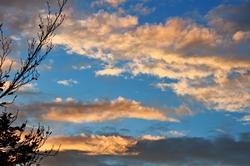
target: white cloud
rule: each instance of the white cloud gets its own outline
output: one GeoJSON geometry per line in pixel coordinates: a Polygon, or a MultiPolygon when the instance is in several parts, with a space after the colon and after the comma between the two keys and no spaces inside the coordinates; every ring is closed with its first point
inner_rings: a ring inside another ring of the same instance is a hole
{"type": "Polygon", "coordinates": [[[175,137],[183,137],[187,135],[185,133],[181,131],[172,130],[170,131],[169,131],[166,133],[167,137],[172,137],[170,138],[175,137]]]}
{"type": "Polygon", "coordinates": [[[59,103],[61,103],[63,101],[61,97],[56,97],[54,101],[54,102],[59,103]]]}
{"type": "Polygon", "coordinates": [[[75,99],[71,97],[68,97],[64,100],[67,102],[74,102],[75,100],[75,99]]]}
{"type": "Polygon", "coordinates": [[[22,86],[18,89],[18,91],[23,93],[24,92],[38,92],[39,91],[38,86],[38,84],[37,83],[30,83],[26,84],[22,86]]]}
{"type": "Polygon", "coordinates": [[[81,70],[90,69],[91,67],[91,65],[74,65],[73,64],[72,69],[77,70],[81,70]]]}
{"type": "Polygon", "coordinates": [[[250,123],[250,115],[246,115],[242,117],[241,121],[248,122],[250,123]]]}
{"type": "Polygon", "coordinates": [[[63,103],[65,101],[66,102],[75,102],[75,99],[71,97],[67,97],[64,101],[63,99],[64,98],[58,97],[56,97],[54,101],[56,103],[63,103]]]}
{"type": "Polygon", "coordinates": [[[57,83],[61,85],[68,86],[73,86],[71,85],[76,84],[80,83],[76,80],[70,79],[66,80],[58,80],[57,83]]]}

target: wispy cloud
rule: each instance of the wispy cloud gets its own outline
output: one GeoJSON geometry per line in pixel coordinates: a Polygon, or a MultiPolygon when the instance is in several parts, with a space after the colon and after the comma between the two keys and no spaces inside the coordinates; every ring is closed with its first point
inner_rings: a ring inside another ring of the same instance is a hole
{"type": "Polygon", "coordinates": [[[63,122],[78,123],[95,122],[95,123],[115,120],[127,118],[134,118],[138,119],[151,120],[171,122],[179,122],[179,120],[168,116],[169,111],[171,114],[173,110],[161,110],[151,107],[144,106],[140,103],[136,101],[132,100],[125,99],[125,98],[120,97],[116,99],[109,101],[102,101],[91,103],[84,103],[76,102],[68,98],[64,103],[62,98],[56,98],[56,102],[50,103],[35,103],[24,106],[20,109],[25,112],[31,112],[35,108],[39,111],[39,115],[33,115],[39,118],[41,118],[45,120],[49,120],[55,122],[63,122]]]}
{"type": "Polygon", "coordinates": [[[118,68],[114,67],[116,68],[106,68],[102,70],[96,71],[96,75],[99,76],[120,76],[124,71],[124,69],[118,68]]]}
{"type": "Polygon", "coordinates": [[[147,135],[143,135],[142,137],[141,135],[141,140],[155,141],[161,140],[167,138],[163,136],[147,135]]]}
{"type": "Polygon", "coordinates": [[[92,2],[91,5],[93,7],[98,6],[109,5],[113,7],[116,7],[122,3],[123,3],[127,0],[96,0],[92,2]]]}
{"type": "Polygon", "coordinates": [[[250,123],[250,115],[244,115],[241,119],[241,121],[245,122],[250,123]]]}
{"type": "Polygon", "coordinates": [[[82,64],[83,65],[79,64],[81,65],[74,65],[73,64],[72,69],[77,70],[81,70],[90,69],[91,67],[91,65],[84,64],[86,65],[82,64]]]}
{"type": "Polygon", "coordinates": [[[32,95],[37,95],[41,93],[42,93],[39,89],[38,84],[36,83],[30,83],[26,84],[18,89],[17,93],[20,95],[25,95],[25,96],[29,95],[27,96],[32,95]]]}
{"type": "Polygon", "coordinates": [[[80,83],[76,80],[70,79],[66,80],[58,80],[57,83],[64,86],[72,86],[72,85],[80,83]]]}
{"type": "Polygon", "coordinates": [[[91,122],[100,122],[113,120],[125,118],[133,118],[149,120],[167,121],[172,122],[177,122],[178,120],[169,117],[162,111],[149,107],[142,106],[139,102],[127,100],[121,97],[120,97],[115,100],[108,102],[99,102],[92,104],[71,103],[57,104],[50,104],[44,105],[48,112],[42,115],[43,119],[54,121],[60,121],[76,123],[91,122]]]}

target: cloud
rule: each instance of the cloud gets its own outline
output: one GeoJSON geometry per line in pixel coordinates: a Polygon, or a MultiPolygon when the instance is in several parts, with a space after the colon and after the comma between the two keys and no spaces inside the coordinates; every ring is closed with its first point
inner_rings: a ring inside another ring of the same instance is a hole
{"type": "Polygon", "coordinates": [[[17,92],[19,95],[24,95],[22,96],[27,95],[37,95],[41,94],[41,92],[38,87],[38,84],[36,83],[30,83],[26,84],[20,87],[17,92]]]}
{"type": "Polygon", "coordinates": [[[229,33],[234,33],[241,30],[242,31],[249,31],[250,29],[250,18],[248,14],[248,13],[250,9],[250,2],[246,2],[237,6],[233,5],[220,5],[209,12],[206,17],[208,18],[210,25],[214,26],[217,30],[222,31],[229,33]]]}
{"type": "Polygon", "coordinates": [[[56,97],[54,101],[56,103],[61,103],[63,101],[61,97],[56,97]]]}
{"type": "Polygon", "coordinates": [[[244,115],[241,120],[241,121],[245,122],[249,122],[250,124],[250,115],[244,115]]]}
{"type": "Polygon", "coordinates": [[[76,80],[70,79],[66,80],[58,80],[57,83],[64,86],[73,86],[71,85],[76,84],[80,83],[76,80]]]}
{"type": "Polygon", "coordinates": [[[75,166],[90,166],[105,165],[103,157],[95,156],[91,156],[85,155],[80,151],[62,151],[59,153],[54,157],[49,157],[41,161],[41,165],[48,166],[56,166],[54,165],[67,166],[72,165],[73,162],[75,166]]]}
{"type": "MultiPolygon", "coordinates": [[[[39,150],[43,150],[50,149],[54,144],[54,146],[61,145],[60,150],[61,151],[80,151],[88,155],[120,155],[118,156],[127,155],[137,155],[139,154],[135,151],[130,151],[130,149],[136,147],[136,144],[141,141],[154,141],[165,140],[166,138],[167,137],[160,136],[144,135],[140,137],[136,138],[122,136],[116,135],[88,135],[82,134],[79,136],[56,136],[49,138],[45,146],[41,149],[39,150]]],[[[178,137],[182,137],[180,136],[178,135],[178,137]]]]}
{"type": "MultiPolygon", "coordinates": [[[[238,6],[220,6],[210,11],[207,16],[210,26],[200,25],[191,20],[179,18],[170,18],[164,23],[139,25],[137,16],[125,15],[122,16],[117,13],[109,13],[102,11],[82,18],[84,19],[74,18],[69,12],[67,18],[58,34],[53,41],[57,44],[64,45],[68,53],[75,53],[97,59],[112,64],[118,61],[127,61],[123,66],[108,68],[95,72],[99,75],[111,75],[115,76],[119,75],[123,72],[127,72],[134,75],[147,74],[162,78],[169,78],[177,81],[177,83],[167,86],[179,95],[190,96],[203,103],[208,107],[212,109],[232,111],[237,111],[246,110],[249,106],[249,87],[245,84],[233,83],[243,80],[247,82],[249,75],[250,62],[248,52],[250,52],[250,48],[248,44],[249,38],[249,29],[247,13],[249,7],[249,3],[244,3],[238,6]],[[225,35],[219,32],[221,25],[225,25],[225,29],[229,35],[225,35]],[[231,73],[238,73],[239,77],[232,79],[228,78],[231,73]],[[238,102],[239,96],[244,96],[244,101],[238,102]],[[202,95],[193,91],[196,87],[202,95]],[[228,92],[232,100],[231,102],[227,96],[228,92]],[[220,93],[213,93],[218,90],[220,93]],[[200,87],[203,82],[204,87],[200,87]]],[[[25,32],[29,24],[22,24],[15,22],[17,14],[13,13],[13,19],[8,20],[13,22],[13,27],[26,26],[17,28],[25,32]]],[[[19,7],[17,7],[20,2],[15,1],[11,2],[3,2],[7,9],[19,7]]],[[[69,84],[62,79],[64,86],[69,84]]],[[[25,6],[20,5],[20,10],[25,6]]]]}
{"type": "Polygon", "coordinates": [[[80,64],[78,65],[74,65],[73,64],[72,69],[77,70],[81,70],[90,69],[91,67],[91,65],[84,64],[80,64]]]}
{"type": "Polygon", "coordinates": [[[49,138],[44,148],[43,146],[41,150],[51,149],[49,148],[54,145],[60,145],[61,143],[60,151],[66,151],[71,150],[80,151],[86,154],[91,155],[135,155],[135,153],[129,152],[128,153],[128,149],[136,144],[138,142],[134,139],[129,137],[115,136],[106,136],[92,135],[88,136],[82,135],[84,136],[74,136],[68,137],[64,136],[58,137],[53,137],[49,138]]]}
{"type": "MultiPolygon", "coordinates": [[[[108,38],[112,37],[112,34],[115,32],[119,34],[124,32],[128,29],[135,27],[138,23],[137,17],[132,16],[128,16],[120,17],[116,14],[111,14],[104,12],[99,12],[89,16],[85,19],[77,20],[68,16],[69,18],[64,23],[61,28],[61,33],[57,34],[54,38],[54,43],[57,44],[64,45],[68,51],[79,54],[84,55],[107,62],[113,61],[113,56],[111,51],[111,45],[107,47],[108,42],[108,38]],[[104,49],[106,46],[106,50],[104,49]]],[[[118,45],[116,43],[115,47],[118,45]]],[[[126,42],[125,40],[122,42],[126,42]]],[[[121,41],[118,42],[121,43],[121,41]]]]}
{"type": "Polygon", "coordinates": [[[143,135],[141,138],[141,140],[145,140],[154,141],[165,139],[165,137],[164,136],[160,136],[148,135],[143,135]]]}
{"type": "Polygon", "coordinates": [[[176,110],[175,108],[175,114],[178,116],[192,116],[194,114],[191,109],[184,105],[179,106],[176,110]]]}
{"type": "Polygon", "coordinates": [[[110,5],[115,7],[116,6],[117,6],[122,3],[126,1],[127,0],[106,0],[106,2],[110,4],[110,5]]]}
{"type": "Polygon", "coordinates": [[[193,81],[185,80],[181,81],[177,83],[169,84],[170,87],[175,90],[176,93],[180,95],[188,95],[192,96],[198,100],[201,101],[209,108],[220,110],[224,109],[228,111],[243,111],[249,107],[250,96],[249,93],[250,87],[248,83],[250,80],[250,76],[246,75],[244,76],[235,76],[237,77],[232,79],[224,78],[220,78],[222,82],[216,83],[212,83],[212,85],[208,86],[204,86],[204,83],[202,86],[202,81],[198,80],[199,81],[191,80],[193,81]],[[195,85],[196,82],[201,85],[195,85]]]}
{"type": "MultiPolygon", "coordinates": [[[[0,22],[4,24],[4,28],[7,27],[9,32],[18,33],[16,37],[18,38],[23,35],[31,34],[31,31],[35,36],[37,32],[33,30],[38,30],[38,26],[37,22],[39,21],[39,14],[46,12],[47,10],[46,0],[24,0],[26,1],[20,0],[10,0],[12,1],[5,0],[1,0],[0,13],[0,22]]],[[[51,7],[56,7],[58,2],[54,1],[50,1],[51,7]]]]}
{"type": "MultiPolygon", "coordinates": [[[[27,4],[24,4],[22,1],[18,0],[14,0],[10,1],[6,0],[1,0],[1,6],[8,7],[18,7],[16,8],[21,7],[26,7],[28,8],[35,4],[39,5],[47,3],[46,2],[46,1],[41,0],[43,1],[38,0],[40,1],[38,1],[34,0],[36,1],[32,0],[27,0],[27,4]]],[[[34,7],[36,7],[35,5],[34,7]]]]}
{"type": "Polygon", "coordinates": [[[93,122],[95,123],[109,121],[127,118],[134,118],[138,119],[151,120],[171,122],[178,122],[180,121],[167,115],[169,112],[172,113],[172,110],[162,110],[151,107],[144,106],[140,103],[136,101],[132,100],[128,100],[124,98],[120,97],[114,100],[108,101],[102,101],[91,103],[84,103],[76,102],[70,98],[67,98],[65,103],[63,99],[58,97],[55,102],[47,103],[33,103],[20,107],[20,110],[30,116],[33,116],[37,118],[56,122],[56,121],[60,122],[79,123],[88,123],[93,122]],[[36,112],[32,112],[35,108],[36,112]],[[29,114],[32,113],[32,115],[29,114]]]}
{"type": "Polygon", "coordinates": [[[249,80],[250,61],[247,55],[247,47],[241,51],[242,47],[234,40],[245,40],[239,33],[233,38],[229,40],[214,28],[208,26],[200,25],[191,20],[185,20],[181,18],[170,18],[165,23],[138,25],[138,18],[130,15],[122,16],[116,13],[99,12],[82,19],[76,19],[72,17],[65,22],[60,33],[55,38],[55,42],[65,46],[68,51],[100,60],[109,64],[115,64],[118,61],[127,61],[121,66],[117,67],[114,65],[110,68],[106,68],[95,73],[98,75],[111,75],[115,76],[119,75],[123,72],[128,72],[135,76],[142,74],[152,75],[161,78],[169,78],[177,82],[167,86],[179,95],[190,96],[203,103],[208,107],[212,109],[232,111],[246,110],[249,106],[248,102],[250,96],[248,92],[250,87],[246,84],[240,82],[249,80]],[[236,73],[237,77],[231,78],[232,73],[236,73]],[[239,96],[244,96],[242,101],[239,102],[239,96]],[[193,91],[198,88],[197,92],[193,91]],[[213,93],[218,91],[220,93],[213,93]]]}
{"type": "Polygon", "coordinates": [[[250,38],[250,31],[245,32],[243,31],[237,31],[233,36],[233,40],[237,42],[246,41],[244,40],[249,40],[250,38]]]}
{"type": "Polygon", "coordinates": [[[38,110],[45,112],[42,116],[43,119],[54,121],[58,121],[75,123],[94,122],[101,122],[120,119],[125,118],[133,118],[149,120],[167,121],[172,122],[179,122],[176,119],[169,117],[162,111],[158,110],[154,108],[142,106],[140,103],[132,100],[127,100],[121,97],[120,97],[115,100],[108,102],[99,102],[91,104],[87,104],[71,102],[65,103],[55,103],[39,104],[35,106],[38,110]]]}
{"type": "Polygon", "coordinates": [[[141,141],[136,144],[132,149],[140,153],[134,158],[155,163],[166,163],[175,165],[179,165],[184,163],[190,165],[194,165],[195,163],[199,165],[214,165],[215,163],[219,163],[222,165],[246,165],[249,161],[248,157],[250,148],[250,140],[241,140],[237,141],[232,138],[228,137],[222,137],[211,140],[206,139],[202,138],[194,138],[183,137],[179,138],[171,138],[162,140],[154,141],[141,141]]]}
{"type": "Polygon", "coordinates": [[[75,99],[71,97],[68,97],[64,100],[67,102],[74,102],[75,100],[75,99]]]}
{"type": "Polygon", "coordinates": [[[165,134],[169,137],[167,138],[175,138],[187,136],[186,135],[184,132],[173,130],[171,130],[169,131],[165,134]]]}
{"type": "Polygon", "coordinates": [[[123,69],[117,68],[105,68],[105,69],[97,71],[96,70],[96,75],[99,76],[119,76],[125,71],[123,69]]]}
{"type": "Polygon", "coordinates": [[[27,84],[26,84],[22,86],[18,89],[19,92],[34,91],[38,91],[38,89],[37,85],[38,87],[37,83],[29,83],[27,84]]]}
{"type": "Polygon", "coordinates": [[[155,11],[155,8],[150,8],[144,5],[144,3],[138,3],[134,5],[133,5],[130,10],[129,12],[130,12],[141,15],[147,15],[155,11]]]}
{"type": "MultiPolygon", "coordinates": [[[[118,67],[114,65],[110,68],[106,68],[100,71],[96,71],[97,75],[111,75],[115,76],[119,75],[123,72],[130,73],[136,76],[142,74],[152,75],[161,78],[169,78],[177,82],[167,86],[177,94],[191,97],[203,103],[209,108],[218,110],[235,111],[241,111],[249,108],[249,86],[239,81],[249,81],[249,75],[250,63],[249,54],[250,50],[249,43],[250,20],[248,13],[250,6],[248,1],[239,5],[221,5],[213,9],[207,13],[206,18],[209,24],[199,24],[192,20],[178,17],[172,17],[161,23],[149,24],[140,25],[136,16],[100,11],[84,17],[73,17],[69,11],[65,21],[60,30],[54,39],[55,44],[63,45],[69,53],[75,53],[97,59],[110,64],[116,64],[117,61],[125,61],[124,65],[118,67]],[[237,77],[231,79],[231,73],[237,73],[237,77]],[[240,96],[243,96],[243,100],[239,101],[240,96]],[[198,88],[197,92],[193,91],[198,88]]],[[[38,5],[34,5],[34,1],[28,1],[25,5],[19,1],[15,0],[10,2],[3,0],[1,8],[0,20],[5,20],[11,27],[24,33],[34,28],[34,24],[29,24],[28,20],[36,20],[35,17],[31,19],[27,19],[27,15],[34,16],[38,9],[44,2],[39,1],[38,5]],[[29,8],[32,10],[23,10],[29,8]]],[[[101,0],[100,3],[105,3],[117,7],[124,0],[101,0]]],[[[69,83],[63,82],[64,85],[69,83]]],[[[144,6],[138,5],[140,8],[144,6]]]]}
{"type": "MultiPolygon", "coordinates": [[[[63,101],[64,100],[60,97],[56,97],[54,101],[56,103],[62,103],[63,101]]],[[[74,102],[75,100],[75,99],[71,97],[67,97],[65,100],[65,102],[74,102]]]]}
{"type": "Polygon", "coordinates": [[[39,66],[39,71],[51,71],[53,68],[54,61],[51,59],[49,59],[49,60],[46,64],[44,63],[39,66]]]}
{"type": "Polygon", "coordinates": [[[89,156],[82,152],[82,150],[76,151],[62,151],[54,158],[47,159],[47,165],[68,165],[73,162],[79,165],[92,165],[111,165],[108,161],[112,161],[116,163],[116,165],[172,165],[176,166],[179,165],[203,165],[207,166],[212,165],[229,165],[233,166],[246,165],[250,162],[249,156],[250,150],[250,141],[249,133],[242,133],[239,140],[236,140],[230,137],[219,137],[212,140],[201,138],[190,137],[172,138],[153,140],[149,139],[139,140],[137,139],[135,143],[133,138],[117,136],[104,136],[74,137],[71,139],[67,137],[62,139],[54,139],[54,144],[58,144],[57,140],[64,141],[66,145],[71,143],[78,146],[78,142],[83,147],[87,149],[87,153],[94,149],[94,151],[100,152],[105,145],[109,145],[110,141],[113,142],[110,146],[111,148],[117,149],[113,144],[118,143],[117,147],[122,149],[118,151],[123,155],[123,150],[126,149],[127,154],[131,153],[136,155],[117,156],[107,156],[101,155],[89,156]],[[120,142],[126,142],[125,145],[132,145],[130,146],[120,146],[119,142],[115,142],[120,139],[124,140],[120,142]],[[83,140],[90,143],[90,145],[83,143],[79,140],[83,140]],[[104,146],[100,145],[101,140],[106,140],[102,142],[104,146]],[[102,147],[100,149],[96,148],[100,146],[102,147]]]}
{"type": "Polygon", "coordinates": [[[95,0],[95,1],[91,3],[91,6],[95,7],[96,6],[102,6],[106,4],[111,5],[109,6],[116,7],[120,5],[120,4],[125,2],[127,0],[95,0]]]}

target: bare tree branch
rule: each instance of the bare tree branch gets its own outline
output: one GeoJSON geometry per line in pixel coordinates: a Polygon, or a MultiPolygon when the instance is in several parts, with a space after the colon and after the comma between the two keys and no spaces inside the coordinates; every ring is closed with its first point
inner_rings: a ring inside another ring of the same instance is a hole
{"type": "Polygon", "coordinates": [[[40,16],[39,19],[40,23],[39,24],[39,31],[36,38],[32,38],[31,40],[28,40],[28,46],[27,55],[25,59],[21,59],[21,66],[13,75],[13,77],[10,77],[12,70],[13,61],[11,61],[7,68],[8,69],[4,69],[4,64],[8,61],[7,57],[8,57],[11,51],[12,45],[12,40],[4,35],[2,28],[2,23],[0,29],[0,43],[1,47],[0,53],[1,51],[0,58],[0,106],[5,106],[12,103],[15,99],[17,90],[24,85],[38,79],[39,75],[37,68],[50,52],[54,46],[52,43],[52,39],[54,35],[55,30],[61,25],[65,18],[65,15],[63,14],[63,10],[67,1],[68,0],[58,0],[58,4],[59,8],[57,13],[52,14],[51,8],[49,3],[47,3],[48,9],[48,13],[46,17],[40,16]],[[8,96],[12,96],[13,100],[9,101],[3,100],[8,96]],[[8,83],[8,87],[4,87],[7,83],[8,83]]]}

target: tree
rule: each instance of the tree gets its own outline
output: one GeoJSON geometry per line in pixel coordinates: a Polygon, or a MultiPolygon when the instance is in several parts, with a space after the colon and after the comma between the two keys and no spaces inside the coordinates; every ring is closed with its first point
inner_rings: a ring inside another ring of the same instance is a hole
{"type": "Polygon", "coordinates": [[[5,110],[0,115],[0,166],[25,165],[39,165],[40,161],[46,156],[55,155],[52,149],[48,151],[40,152],[39,149],[44,144],[51,133],[51,132],[48,128],[46,131],[44,127],[39,125],[37,129],[26,130],[26,122],[19,126],[13,126],[17,118],[17,114],[9,113],[6,111],[8,106],[14,102],[17,96],[16,92],[17,92],[19,88],[33,81],[38,79],[39,75],[37,68],[50,52],[53,47],[52,40],[55,30],[61,25],[65,18],[63,11],[66,4],[67,0],[58,0],[58,11],[52,14],[50,3],[47,3],[48,9],[48,14],[45,16],[39,16],[39,31],[35,37],[28,41],[28,48],[26,57],[20,60],[20,66],[17,70],[12,67],[14,62],[9,60],[10,54],[13,47],[11,38],[5,35],[0,23],[0,107],[5,110]]]}
{"type": "Polygon", "coordinates": [[[39,152],[39,150],[44,144],[51,133],[50,129],[45,130],[44,126],[39,126],[37,129],[25,130],[26,126],[26,122],[19,126],[12,127],[13,123],[17,120],[17,114],[15,115],[11,113],[3,112],[0,116],[0,132],[1,130],[0,137],[0,166],[11,166],[19,164],[20,165],[38,165],[43,158],[49,156],[54,155],[59,151],[53,151],[53,147],[48,151],[39,152]]]}

